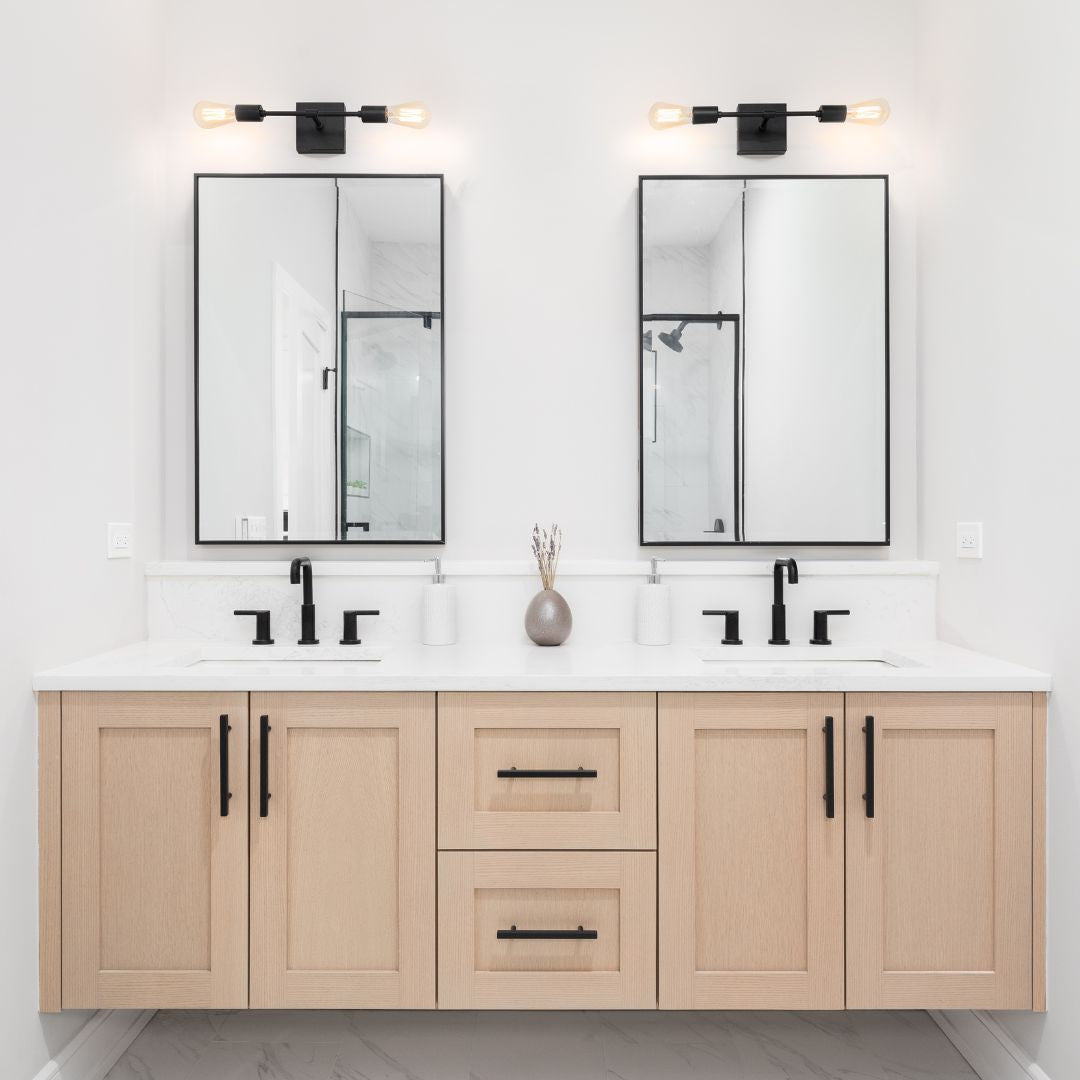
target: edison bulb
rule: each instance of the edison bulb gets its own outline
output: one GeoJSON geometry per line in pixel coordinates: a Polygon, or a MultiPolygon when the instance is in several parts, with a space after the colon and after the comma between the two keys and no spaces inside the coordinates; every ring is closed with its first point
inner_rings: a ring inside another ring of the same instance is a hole
{"type": "Polygon", "coordinates": [[[847,121],[851,122],[874,125],[881,125],[889,118],[890,112],[889,104],[885,99],[879,98],[858,103],[847,107],[847,121]]]}
{"type": "Polygon", "coordinates": [[[693,114],[691,106],[657,102],[651,108],[649,114],[649,122],[656,130],[662,130],[691,123],[693,114]]]}
{"type": "Polygon", "coordinates": [[[427,126],[430,121],[430,112],[422,102],[414,101],[390,106],[387,111],[387,122],[419,129],[427,126]]]}
{"type": "Polygon", "coordinates": [[[204,100],[199,102],[194,106],[193,113],[195,122],[204,129],[212,129],[235,121],[235,112],[233,106],[204,100]]]}

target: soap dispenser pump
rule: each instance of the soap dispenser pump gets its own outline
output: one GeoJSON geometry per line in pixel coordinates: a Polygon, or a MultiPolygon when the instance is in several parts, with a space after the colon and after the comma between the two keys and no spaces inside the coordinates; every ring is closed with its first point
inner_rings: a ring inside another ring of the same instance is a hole
{"type": "Polygon", "coordinates": [[[446,583],[441,568],[441,560],[437,555],[434,560],[434,571],[431,582],[423,586],[422,605],[422,642],[426,645],[438,646],[455,644],[456,638],[456,588],[446,583]]]}
{"type": "Polygon", "coordinates": [[[636,641],[642,645],[669,645],[671,640],[670,599],[670,587],[660,582],[657,558],[652,558],[648,583],[638,586],[636,608],[636,641]]]}

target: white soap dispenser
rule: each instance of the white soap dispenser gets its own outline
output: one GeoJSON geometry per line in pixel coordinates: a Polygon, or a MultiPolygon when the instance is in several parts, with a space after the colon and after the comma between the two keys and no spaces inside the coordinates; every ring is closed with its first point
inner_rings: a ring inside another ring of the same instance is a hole
{"type": "Polygon", "coordinates": [[[648,583],[638,586],[636,608],[636,642],[642,645],[669,645],[671,640],[670,595],[670,587],[660,583],[658,568],[658,559],[651,559],[651,570],[648,583]]]}
{"type": "Polygon", "coordinates": [[[432,582],[423,586],[422,603],[422,644],[437,646],[454,644],[456,640],[456,588],[445,583],[441,570],[441,559],[437,556],[434,560],[434,572],[432,582]]]}

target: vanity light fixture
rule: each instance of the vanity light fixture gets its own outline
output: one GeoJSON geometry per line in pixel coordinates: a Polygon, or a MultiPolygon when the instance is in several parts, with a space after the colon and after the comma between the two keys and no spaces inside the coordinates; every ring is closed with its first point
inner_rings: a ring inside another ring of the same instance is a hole
{"type": "Polygon", "coordinates": [[[414,128],[425,128],[430,120],[430,112],[423,103],[415,101],[396,105],[367,105],[349,111],[342,102],[297,102],[295,110],[269,110],[258,104],[229,105],[208,101],[199,101],[193,111],[195,122],[201,127],[209,129],[232,123],[262,122],[266,117],[296,117],[296,152],[303,154],[340,154],[346,151],[345,120],[349,117],[359,118],[362,123],[391,123],[414,128]]]}
{"type": "Polygon", "coordinates": [[[820,123],[840,123],[847,122],[880,125],[888,119],[890,112],[888,103],[883,99],[875,99],[851,105],[823,105],[815,110],[788,110],[786,103],[754,104],[739,104],[734,112],[726,112],[715,106],[689,106],[658,102],[653,105],[649,114],[650,125],[659,130],[689,124],[715,124],[722,118],[737,118],[737,151],[739,155],[777,155],[785,153],[787,148],[787,117],[815,117],[820,123]]]}

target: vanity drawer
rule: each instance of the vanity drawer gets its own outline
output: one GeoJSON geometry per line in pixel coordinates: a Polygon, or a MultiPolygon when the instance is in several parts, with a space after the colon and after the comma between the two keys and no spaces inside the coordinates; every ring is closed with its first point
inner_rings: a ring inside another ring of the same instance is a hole
{"type": "Polygon", "coordinates": [[[438,1004],[440,1008],[515,1009],[656,1008],[656,860],[652,852],[443,852],[439,856],[438,1004]]]}
{"type": "Polygon", "coordinates": [[[543,693],[444,693],[439,695],[438,739],[439,847],[446,849],[554,849],[593,848],[647,849],[656,847],[656,697],[650,693],[543,693]]]}

